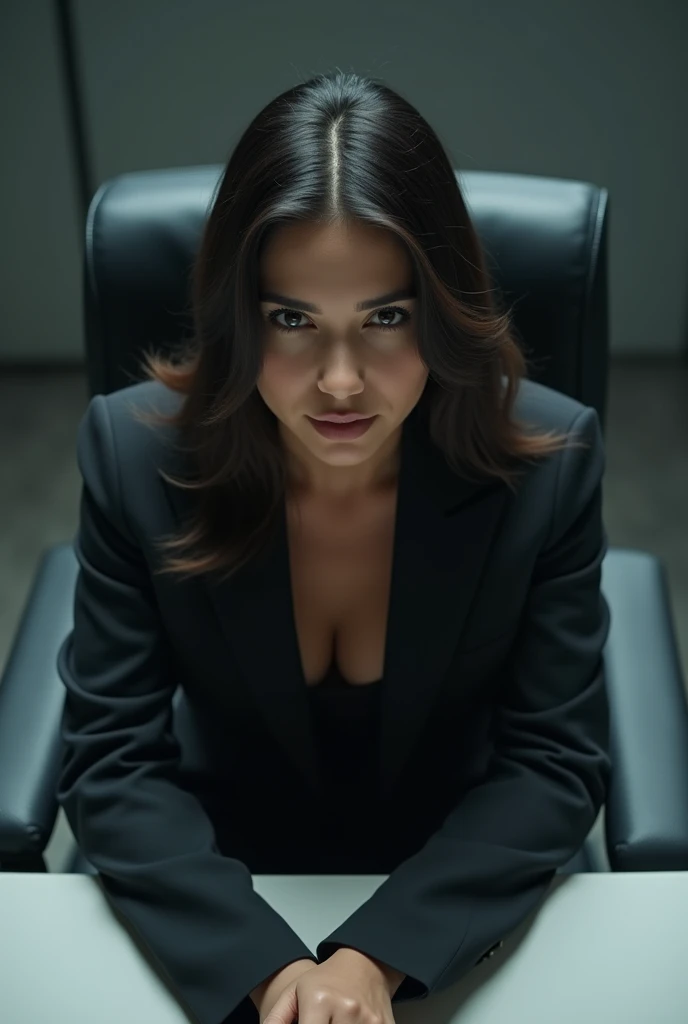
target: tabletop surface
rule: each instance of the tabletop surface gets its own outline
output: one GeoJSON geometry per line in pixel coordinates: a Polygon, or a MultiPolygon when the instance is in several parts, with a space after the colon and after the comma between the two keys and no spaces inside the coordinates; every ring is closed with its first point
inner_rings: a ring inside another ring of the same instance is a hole
{"type": "MultiPolygon", "coordinates": [[[[394,1004],[396,1024],[616,1024],[677,1024],[688,1019],[688,872],[587,874],[556,877],[542,905],[508,938],[498,955],[480,964],[456,985],[423,1001],[394,1004]]],[[[7,1024],[94,1024],[117,1024],[130,1019],[153,1024],[187,1024],[191,1020],[173,997],[127,929],[114,917],[96,875],[0,873],[0,1019],[7,1024]]],[[[387,876],[255,876],[254,888],[286,919],[311,950],[374,892],[387,876]]]]}

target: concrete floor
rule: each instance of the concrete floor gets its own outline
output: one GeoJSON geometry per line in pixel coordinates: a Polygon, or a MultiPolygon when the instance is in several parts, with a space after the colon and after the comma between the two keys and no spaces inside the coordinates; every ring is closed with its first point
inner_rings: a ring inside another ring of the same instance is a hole
{"type": "MultiPolygon", "coordinates": [[[[665,360],[616,360],[612,363],[606,436],[607,468],[604,498],[604,515],[611,546],[645,549],[662,558],[667,570],[682,663],[688,678],[688,362],[665,360]]],[[[0,381],[0,478],[4,482],[0,504],[0,673],[5,665],[40,555],[47,547],[72,539],[77,528],[80,480],[75,458],[76,430],[88,400],[85,376],[79,369],[56,372],[4,372],[0,381]]],[[[62,812],[46,855],[50,871],[61,870],[74,842],[62,812]]]]}

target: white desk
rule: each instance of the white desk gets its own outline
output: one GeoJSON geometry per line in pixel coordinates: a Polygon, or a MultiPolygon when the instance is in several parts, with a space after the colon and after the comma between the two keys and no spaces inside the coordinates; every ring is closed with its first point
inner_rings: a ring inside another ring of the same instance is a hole
{"type": "MultiPolygon", "coordinates": [[[[456,986],[426,1000],[393,1006],[396,1024],[670,1024],[688,1022],[688,872],[589,875],[558,876],[542,906],[505,943],[498,955],[482,963],[456,986]]],[[[107,903],[96,876],[0,873],[0,1019],[3,1024],[116,1024],[131,1020],[155,1024],[188,1024],[189,1019],[107,903]]],[[[291,925],[311,949],[373,893],[387,876],[254,876],[254,887],[291,925]]]]}

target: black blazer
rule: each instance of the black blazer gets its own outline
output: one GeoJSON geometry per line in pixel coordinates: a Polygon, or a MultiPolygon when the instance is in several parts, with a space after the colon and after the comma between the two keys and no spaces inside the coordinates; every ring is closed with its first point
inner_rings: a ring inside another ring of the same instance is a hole
{"type": "MultiPolygon", "coordinates": [[[[268,975],[299,958],[326,959],[340,944],[353,947],[407,974],[393,1001],[422,998],[453,985],[535,908],[557,870],[580,848],[603,802],[608,769],[608,715],[602,657],[610,616],[599,586],[607,542],[600,511],[604,450],[596,411],[534,382],[523,381],[515,413],[538,429],[575,430],[586,443],[528,466],[515,496],[502,482],[470,483],[453,473],[412,414],[404,423],[382,706],[379,774],[369,782],[379,810],[379,825],[344,822],[342,831],[371,856],[355,869],[390,874],[375,894],[312,951],[252,888],[252,872],[314,873],[333,870],[317,823],[327,797],[318,768],[292,611],[285,515],[268,551],[224,584],[152,576],[161,559],[152,541],[182,528],[195,494],[172,487],[159,471],[183,477],[187,468],[169,430],[153,431],[132,417],[131,407],[171,410],[181,398],[153,381],[92,399],[79,427],[77,449],[83,487],[75,549],[80,565],[74,605],[74,627],[59,651],[58,669],[67,691],[62,728],[65,751],[58,798],[83,853],[96,868],[107,899],[157,960],[171,987],[202,1024],[218,1024],[229,1014],[256,1011],[246,995],[268,975]]],[[[347,852],[336,870],[347,871],[347,852]]]]}

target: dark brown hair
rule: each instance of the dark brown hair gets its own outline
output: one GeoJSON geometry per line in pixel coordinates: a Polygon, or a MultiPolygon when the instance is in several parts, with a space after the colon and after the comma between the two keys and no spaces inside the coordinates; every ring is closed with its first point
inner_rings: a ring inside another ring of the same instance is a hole
{"type": "Polygon", "coordinates": [[[526,375],[527,360],[515,339],[509,312],[501,309],[488,273],[481,245],[468,213],[452,165],[437,135],[411,104],[379,81],[339,71],[310,79],[278,96],[255,117],[239,140],[224,171],[207,220],[191,276],[192,336],[177,354],[144,353],[143,375],[186,397],[173,417],[156,412],[138,415],[144,422],[170,425],[192,458],[194,473],[186,482],[164,475],[170,484],[198,490],[197,515],[186,533],[157,541],[166,556],[158,572],[187,576],[219,572],[225,580],[258,553],[270,538],[286,485],[285,462],[276,419],[258,393],[263,327],[259,302],[259,260],[266,238],[282,224],[297,221],[336,223],[357,220],[386,228],[403,242],[412,261],[418,305],[417,351],[429,374],[419,405],[431,437],[455,472],[473,478],[500,478],[514,490],[520,461],[544,457],[568,445],[568,435],[534,433],[511,418],[519,380],[526,375]]]}

